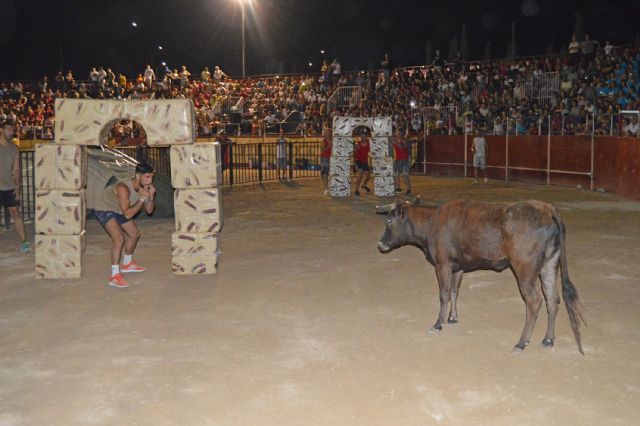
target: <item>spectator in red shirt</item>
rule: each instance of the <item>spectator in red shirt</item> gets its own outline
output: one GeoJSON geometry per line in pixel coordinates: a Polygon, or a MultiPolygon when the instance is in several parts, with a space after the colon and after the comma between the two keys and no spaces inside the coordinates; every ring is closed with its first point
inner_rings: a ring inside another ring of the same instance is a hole
{"type": "Polygon", "coordinates": [[[360,142],[356,145],[354,155],[357,174],[354,196],[360,196],[359,189],[362,181],[362,188],[369,194],[370,190],[371,189],[366,186],[370,178],[370,168],[368,159],[370,150],[369,140],[365,130],[360,135],[360,142]],[[364,176],[364,183],[363,181],[364,176]]]}
{"type": "Polygon", "coordinates": [[[409,142],[404,138],[402,129],[397,129],[393,137],[394,159],[393,170],[395,185],[395,192],[401,192],[400,181],[400,177],[401,175],[407,189],[406,190],[405,195],[411,194],[411,185],[409,177],[409,142]]]}

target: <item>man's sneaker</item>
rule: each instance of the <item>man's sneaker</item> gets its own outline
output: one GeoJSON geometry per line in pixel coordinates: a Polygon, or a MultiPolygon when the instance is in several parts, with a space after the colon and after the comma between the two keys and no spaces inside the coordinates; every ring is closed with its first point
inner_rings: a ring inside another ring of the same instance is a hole
{"type": "Polygon", "coordinates": [[[395,192],[398,193],[402,192],[401,188],[397,187],[399,188],[395,188],[395,192]]]}
{"type": "Polygon", "coordinates": [[[405,195],[410,195],[412,193],[411,190],[407,190],[404,194],[405,195]]]}
{"type": "Polygon", "coordinates": [[[141,272],[145,272],[146,268],[139,265],[132,261],[129,264],[121,266],[120,271],[122,273],[141,272]]]}
{"type": "Polygon", "coordinates": [[[354,193],[355,196],[360,196],[360,193],[357,189],[354,193]]]}
{"type": "Polygon", "coordinates": [[[21,246],[21,249],[23,253],[26,253],[31,251],[31,246],[29,242],[28,241],[24,241],[21,246]]]}
{"type": "Polygon", "coordinates": [[[479,182],[476,178],[473,183],[474,184],[478,184],[479,182]]]}
{"type": "Polygon", "coordinates": [[[329,192],[326,188],[323,192],[324,195],[328,195],[329,193],[329,192]]]}
{"type": "Polygon", "coordinates": [[[486,176],[484,179],[484,183],[487,184],[488,183],[488,179],[486,176]]]}
{"type": "Polygon", "coordinates": [[[370,193],[370,188],[366,186],[362,186],[363,190],[364,188],[366,192],[369,193],[370,193]]]}
{"type": "Polygon", "coordinates": [[[120,288],[125,288],[129,287],[129,285],[124,279],[121,273],[120,273],[113,275],[110,279],[108,283],[110,286],[120,288]]]}

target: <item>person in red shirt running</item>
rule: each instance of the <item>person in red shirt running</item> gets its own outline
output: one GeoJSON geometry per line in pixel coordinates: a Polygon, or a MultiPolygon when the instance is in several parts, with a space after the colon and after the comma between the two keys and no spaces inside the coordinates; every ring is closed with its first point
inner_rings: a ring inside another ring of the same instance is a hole
{"type": "Polygon", "coordinates": [[[362,188],[366,190],[366,192],[370,192],[370,188],[366,187],[370,178],[369,155],[370,149],[369,140],[365,131],[360,134],[360,142],[356,145],[354,153],[356,170],[357,170],[357,175],[354,196],[360,196],[359,189],[362,181],[362,188]],[[363,181],[364,176],[364,183],[363,181]]]}
{"type": "Polygon", "coordinates": [[[323,184],[324,190],[324,195],[329,195],[328,184],[328,178],[330,166],[330,159],[332,151],[332,144],[331,131],[329,128],[325,128],[323,132],[323,136],[321,152],[320,157],[320,164],[321,176],[323,184]]]}
{"type": "Polygon", "coordinates": [[[394,159],[393,170],[395,185],[395,192],[401,192],[400,181],[400,177],[401,175],[405,183],[406,189],[405,195],[411,194],[411,185],[409,177],[409,142],[404,138],[400,129],[398,129],[393,137],[394,159]]]}

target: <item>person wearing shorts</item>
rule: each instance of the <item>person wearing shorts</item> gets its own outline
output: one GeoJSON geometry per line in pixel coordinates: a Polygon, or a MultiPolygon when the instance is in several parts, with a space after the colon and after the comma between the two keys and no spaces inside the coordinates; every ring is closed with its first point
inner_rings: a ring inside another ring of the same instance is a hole
{"type": "Polygon", "coordinates": [[[323,132],[323,136],[321,152],[320,157],[320,166],[321,176],[323,184],[323,191],[324,195],[329,195],[328,180],[330,165],[330,160],[332,149],[332,145],[331,132],[329,128],[325,128],[323,132]]]}
{"type": "Polygon", "coordinates": [[[369,139],[364,131],[360,136],[360,141],[356,146],[354,152],[354,157],[357,176],[354,195],[356,196],[360,196],[359,188],[365,189],[367,193],[371,190],[366,186],[370,178],[369,154],[370,148],[369,139]]]}
{"type": "Polygon", "coordinates": [[[479,169],[482,170],[484,178],[484,183],[488,183],[486,171],[486,163],[487,143],[484,137],[484,132],[480,131],[477,137],[474,138],[471,149],[474,154],[473,160],[474,172],[475,177],[474,184],[479,183],[479,169]]]}
{"type": "Polygon", "coordinates": [[[20,202],[21,175],[20,164],[20,153],[17,147],[12,143],[15,132],[15,125],[12,121],[8,120],[1,124],[2,133],[0,136],[0,205],[8,210],[14,222],[16,230],[21,242],[21,250],[26,253],[32,250],[30,244],[27,240],[23,221],[18,209],[20,202]]]}
{"type": "Polygon", "coordinates": [[[133,261],[132,256],[140,237],[140,233],[133,219],[143,209],[147,214],[151,214],[155,206],[154,198],[156,190],[153,184],[154,170],[152,166],[147,163],[139,163],[135,169],[135,174],[133,178],[120,181],[113,179],[108,182],[105,188],[96,201],[94,213],[113,241],[111,253],[111,276],[108,285],[122,289],[130,286],[123,278],[122,273],[135,272],[142,272],[146,269],[133,261]],[[124,255],[121,266],[121,256],[124,248],[124,255]]]}
{"type": "Polygon", "coordinates": [[[393,138],[394,158],[393,171],[395,186],[395,192],[401,192],[400,181],[400,177],[402,177],[406,187],[405,195],[409,195],[412,191],[409,176],[409,143],[403,136],[401,130],[397,130],[393,138]]]}

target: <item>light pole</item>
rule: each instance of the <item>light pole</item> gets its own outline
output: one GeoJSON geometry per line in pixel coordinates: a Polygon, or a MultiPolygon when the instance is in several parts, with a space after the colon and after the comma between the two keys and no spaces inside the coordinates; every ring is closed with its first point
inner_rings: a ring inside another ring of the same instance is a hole
{"type": "Polygon", "coordinates": [[[247,0],[238,0],[240,1],[241,9],[241,15],[242,37],[242,50],[241,54],[242,58],[242,76],[243,80],[246,76],[245,59],[245,1],[247,0]]]}

